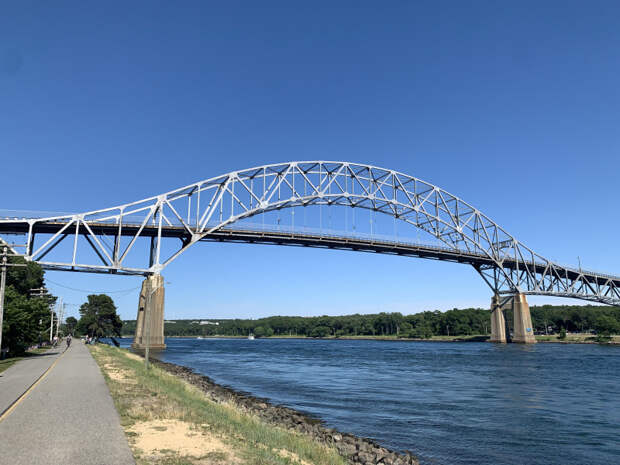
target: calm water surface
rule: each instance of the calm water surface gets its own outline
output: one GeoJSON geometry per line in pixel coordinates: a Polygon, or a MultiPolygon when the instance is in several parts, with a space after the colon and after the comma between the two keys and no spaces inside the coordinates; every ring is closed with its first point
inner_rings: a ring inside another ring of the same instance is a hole
{"type": "Polygon", "coordinates": [[[540,344],[532,346],[479,343],[447,343],[310,340],[167,339],[168,349],[159,355],[162,360],[190,367],[220,383],[320,417],[331,427],[374,439],[390,448],[415,452],[424,464],[550,464],[620,464],[620,346],[540,344]]]}

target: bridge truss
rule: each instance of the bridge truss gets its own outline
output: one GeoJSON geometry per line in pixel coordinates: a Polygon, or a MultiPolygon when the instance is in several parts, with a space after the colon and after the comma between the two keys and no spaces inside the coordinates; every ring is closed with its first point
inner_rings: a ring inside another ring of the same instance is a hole
{"type": "Polygon", "coordinates": [[[26,246],[25,257],[49,269],[73,271],[147,275],[157,274],[193,245],[202,241],[237,241],[336,248],[432,258],[471,264],[496,294],[511,295],[517,293],[577,298],[620,306],[620,277],[562,266],[547,259],[522,244],[493,221],[470,204],[430,183],[395,171],[372,166],[345,162],[299,161],[257,167],[225,174],[156,196],[110,208],[83,213],[41,218],[0,218],[0,237],[17,234],[23,236],[26,246]],[[240,226],[248,218],[279,210],[317,206],[340,207],[365,210],[393,217],[397,221],[428,233],[440,243],[441,248],[405,243],[395,238],[384,240],[355,238],[347,234],[313,234],[290,231],[268,231],[240,226]],[[141,250],[137,244],[145,241],[149,245],[141,250]]]}

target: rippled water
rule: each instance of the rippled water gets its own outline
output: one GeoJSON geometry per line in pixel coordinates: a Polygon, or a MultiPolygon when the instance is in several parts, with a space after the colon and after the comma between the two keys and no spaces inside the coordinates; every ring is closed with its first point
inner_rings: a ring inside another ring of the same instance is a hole
{"type": "Polygon", "coordinates": [[[162,360],[187,366],[209,376],[217,382],[310,413],[340,430],[375,439],[390,448],[411,450],[426,464],[602,464],[620,463],[620,346],[538,344],[533,346],[480,343],[444,343],[326,340],[259,339],[254,341],[235,339],[167,339],[168,349],[159,355],[162,360]]]}

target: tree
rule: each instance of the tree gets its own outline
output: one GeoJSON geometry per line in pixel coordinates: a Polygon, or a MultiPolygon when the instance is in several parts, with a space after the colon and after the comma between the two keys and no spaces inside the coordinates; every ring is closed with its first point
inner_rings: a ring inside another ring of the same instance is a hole
{"type": "Polygon", "coordinates": [[[9,261],[16,264],[26,264],[26,267],[9,267],[7,271],[7,286],[12,285],[18,293],[23,295],[27,295],[31,289],[40,288],[44,286],[44,271],[37,263],[31,262],[26,262],[22,257],[11,257],[9,261]]]}
{"type": "Polygon", "coordinates": [[[404,321],[400,324],[399,329],[399,336],[402,337],[408,337],[413,329],[413,327],[410,322],[404,321]]]}
{"type": "Polygon", "coordinates": [[[268,337],[272,336],[274,332],[273,329],[269,326],[259,326],[255,328],[254,329],[254,334],[257,338],[264,337],[268,337]]]}
{"type": "MultiPolygon", "coordinates": [[[[229,320],[216,320],[218,325],[201,325],[195,320],[177,320],[174,324],[165,323],[165,332],[166,336],[183,335],[187,336],[210,335],[246,335],[252,331],[263,337],[271,335],[290,335],[319,336],[323,334],[337,336],[378,335],[427,338],[436,335],[462,336],[467,335],[488,334],[490,330],[490,311],[486,309],[467,308],[459,310],[455,309],[444,312],[430,311],[404,316],[399,313],[358,314],[335,317],[331,316],[299,317],[274,316],[252,320],[235,319],[229,320]]],[[[588,331],[598,328],[601,332],[620,333],[620,308],[599,306],[530,306],[533,327],[538,331],[546,331],[558,332],[562,327],[569,331],[588,331]]],[[[135,320],[124,322],[123,334],[134,334],[136,324],[135,320]]],[[[505,312],[505,317],[509,327],[513,321],[513,312],[509,307],[505,312]]]]}
{"type": "Polygon", "coordinates": [[[88,301],[81,306],[79,310],[81,317],[76,328],[83,334],[87,334],[88,336],[97,338],[119,336],[121,335],[122,322],[116,311],[116,307],[112,299],[108,295],[102,294],[97,295],[90,295],[87,297],[88,301]]]}
{"type": "Polygon", "coordinates": [[[614,334],[619,332],[620,326],[616,320],[609,316],[602,315],[597,318],[594,325],[596,331],[600,334],[607,336],[614,334]]]}
{"type": "Polygon", "coordinates": [[[78,320],[75,317],[71,316],[66,318],[65,323],[65,327],[67,335],[68,334],[73,334],[78,324],[78,320]]]}
{"type": "Polygon", "coordinates": [[[326,326],[318,326],[314,328],[313,329],[310,334],[311,337],[316,338],[314,337],[323,338],[329,336],[331,332],[330,328],[326,326]]]}
{"type": "Polygon", "coordinates": [[[3,348],[8,349],[9,356],[19,355],[26,351],[28,347],[38,342],[40,338],[47,340],[50,318],[49,304],[45,299],[39,298],[30,298],[17,292],[13,286],[8,286],[6,290],[5,299],[5,309],[3,327],[3,338],[2,340],[3,348]]]}
{"type": "Polygon", "coordinates": [[[557,338],[561,340],[566,339],[567,333],[565,328],[561,328],[561,329],[557,338]]]}
{"type": "MultiPolygon", "coordinates": [[[[4,317],[2,332],[2,348],[8,351],[9,356],[20,355],[29,347],[37,343],[42,339],[47,340],[50,320],[50,309],[55,301],[54,296],[36,297],[29,294],[30,289],[43,287],[43,281],[44,271],[38,264],[29,262],[26,267],[9,267],[7,271],[6,282],[4,317]]],[[[25,260],[20,257],[12,257],[8,260],[12,263],[26,264],[25,260]]]]}

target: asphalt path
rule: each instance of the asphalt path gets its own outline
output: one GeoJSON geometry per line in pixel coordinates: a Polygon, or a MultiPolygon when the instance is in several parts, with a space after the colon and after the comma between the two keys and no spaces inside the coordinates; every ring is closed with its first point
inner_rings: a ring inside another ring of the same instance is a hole
{"type": "Polygon", "coordinates": [[[0,415],[46,371],[56,359],[65,349],[64,343],[62,347],[58,347],[41,354],[30,356],[19,361],[0,374],[0,415]]]}
{"type": "MultiPolygon", "coordinates": [[[[4,385],[13,386],[12,392],[19,391],[15,398],[8,400],[9,405],[48,368],[52,367],[43,378],[0,419],[0,465],[136,465],[103,376],[87,348],[81,341],[76,340],[66,352],[55,353],[43,358],[51,360],[46,367],[43,363],[26,368],[12,370],[30,359],[19,362],[5,371],[0,379],[0,391],[4,391],[4,385]],[[20,392],[16,386],[24,386],[20,392]]],[[[3,406],[11,395],[1,392],[0,399],[3,406]]]]}

